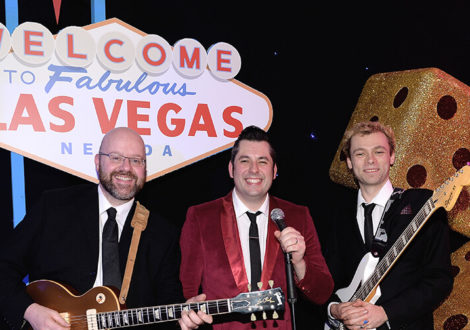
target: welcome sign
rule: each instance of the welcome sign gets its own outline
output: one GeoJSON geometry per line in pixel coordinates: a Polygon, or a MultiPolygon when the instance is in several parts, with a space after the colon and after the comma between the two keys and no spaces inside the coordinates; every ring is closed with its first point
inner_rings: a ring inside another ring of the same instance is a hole
{"type": "Polygon", "coordinates": [[[93,182],[97,182],[93,161],[103,135],[114,127],[126,126],[138,131],[146,144],[148,181],[231,147],[244,126],[255,125],[267,130],[272,123],[272,105],[266,96],[234,79],[241,66],[240,56],[234,47],[224,42],[217,43],[206,50],[196,39],[183,39],[171,46],[160,36],[147,34],[115,18],[114,18],[84,27],[67,27],[54,38],[44,26],[30,22],[19,25],[10,36],[7,29],[0,24],[0,146],[9,150],[73,174],[93,182]]]}

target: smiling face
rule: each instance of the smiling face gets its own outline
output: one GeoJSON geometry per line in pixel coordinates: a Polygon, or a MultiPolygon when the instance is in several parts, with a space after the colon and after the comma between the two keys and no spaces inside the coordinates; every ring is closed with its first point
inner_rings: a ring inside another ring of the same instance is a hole
{"type": "Polygon", "coordinates": [[[276,177],[277,169],[270,154],[270,145],[265,141],[256,141],[242,140],[239,144],[239,149],[233,161],[229,162],[229,171],[230,177],[234,179],[235,188],[237,195],[250,210],[257,210],[263,203],[275,177],[276,177]]]}
{"type": "MultiPolygon", "coordinates": [[[[141,190],[145,182],[146,176],[146,166],[132,166],[129,159],[125,159],[120,163],[114,163],[108,156],[96,154],[95,157],[95,166],[99,177],[100,185],[106,197],[111,204],[115,206],[121,205],[130,200],[141,190]]],[[[109,132],[103,139],[100,149],[100,153],[106,154],[113,153],[128,157],[137,157],[142,159],[146,159],[145,146],[140,136],[134,131],[128,128],[118,128],[109,132]]]]}
{"type": "Polygon", "coordinates": [[[389,172],[390,166],[395,162],[395,153],[390,151],[390,147],[387,137],[381,132],[375,132],[370,134],[356,134],[351,139],[350,152],[350,156],[346,159],[348,167],[353,173],[363,193],[365,193],[364,197],[368,196],[373,198],[380,190],[389,178],[389,172]]]}

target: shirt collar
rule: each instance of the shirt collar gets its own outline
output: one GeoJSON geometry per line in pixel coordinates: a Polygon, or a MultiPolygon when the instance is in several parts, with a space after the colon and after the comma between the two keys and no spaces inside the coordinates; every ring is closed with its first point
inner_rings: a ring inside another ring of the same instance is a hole
{"type": "Polygon", "coordinates": [[[104,194],[100,185],[98,185],[99,212],[100,216],[101,215],[106,212],[108,208],[113,207],[116,209],[117,213],[116,217],[116,221],[123,227],[126,220],[129,212],[132,207],[134,202],[134,198],[133,198],[129,201],[121,205],[117,206],[113,206],[108,200],[104,194]]]}
{"type": "MultiPolygon", "coordinates": [[[[370,203],[374,203],[384,208],[386,204],[390,198],[394,190],[390,180],[387,180],[387,181],[376,196],[374,197],[370,203]]],[[[363,198],[361,190],[359,188],[357,203],[358,207],[363,203],[369,204],[363,198]]]]}
{"type": "MultiPolygon", "coordinates": [[[[232,197],[235,214],[237,218],[238,218],[247,212],[253,212],[247,208],[245,204],[241,201],[237,194],[235,189],[233,189],[232,193],[232,197]]],[[[269,210],[269,194],[267,194],[265,199],[263,203],[257,211],[261,211],[264,215],[268,216],[269,210]]]]}

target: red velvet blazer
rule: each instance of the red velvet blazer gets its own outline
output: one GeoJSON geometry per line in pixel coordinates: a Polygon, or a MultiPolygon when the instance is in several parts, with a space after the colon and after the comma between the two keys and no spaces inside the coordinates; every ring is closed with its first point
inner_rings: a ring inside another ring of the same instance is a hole
{"type": "MultiPolygon", "coordinates": [[[[213,201],[190,207],[182,231],[180,241],[182,256],[180,271],[180,277],[183,287],[183,291],[186,298],[197,295],[201,289],[207,296],[208,300],[216,299],[231,298],[242,292],[247,292],[248,280],[245,269],[231,193],[213,201]]],[[[270,197],[269,205],[271,210],[278,207],[284,211],[286,225],[293,227],[303,234],[306,244],[306,252],[305,257],[307,268],[305,278],[301,281],[296,282],[297,287],[314,303],[321,304],[325,302],[331,294],[333,289],[333,281],[322,254],[314,224],[307,207],[297,205],[274,197],[270,197]]],[[[286,284],[284,255],[274,234],[277,227],[273,221],[269,221],[266,251],[261,279],[263,283],[263,290],[268,288],[268,280],[274,280],[274,287],[280,286],[286,295],[286,284]]],[[[214,320],[214,329],[253,329],[248,316],[230,314],[214,320]]],[[[268,313],[268,320],[262,320],[256,321],[256,329],[268,328],[291,329],[291,318],[286,296],[285,312],[280,314],[280,318],[276,320],[269,319],[272,313],[268,313]]]]}

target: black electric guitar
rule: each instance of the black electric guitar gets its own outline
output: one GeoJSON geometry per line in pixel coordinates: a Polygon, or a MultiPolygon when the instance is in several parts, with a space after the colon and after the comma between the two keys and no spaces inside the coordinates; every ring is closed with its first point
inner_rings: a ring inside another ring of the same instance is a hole
{"type": "MultiPolygon", "coordinates": [[[[430,217],[438,208],[442,207],[449,211],[453,208],[463,187],[470,185],[470,166],[466,165],[459,170],[443,184],[434,191],[432,196],[429,198],[395,242],[376,266],[374,270],[367,280],[362,283],[362,279],[365,268],[370,258],[373,258],[371,253],[367,253],[362,259],[351,282],[348,287],[339,289],[336,293],[342,302],[353,301],[358,299],[373,303],[376,301],[371,301],[374,296],[379,285],[383,279],[417,234],[430,217]]],[[[344,325],[340,325],[339,329],[344,330],[344,325]]],[[[331,329],[327,324],[324,328],[331,329]]]]}
{"type": "Polygon", "coordinates": [[[277,317],[276,310],[284,310],[284,295],[280,287],[267,290],[242,293],[234,298],[207,301],[128,309],[123,309],[119,302],[118,295],[110,288],[103,286],[92,288],[81,296],[76,296],[65,286],[57,282],[46,280],[33,281],[27,286],[26,291],[36,303],[52,309],[58,311],[65,320],[71,325],[71,329],[87,329],[91,330],[110,329],[133,326],[137,326],[177,320],[181,318],[182,311],[187,310],[202,311],[211,315],[233,313],[251,313],[265,311],[274,311],[273,319],[277,317]]]}

